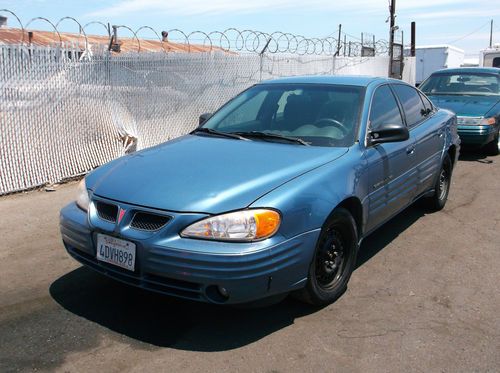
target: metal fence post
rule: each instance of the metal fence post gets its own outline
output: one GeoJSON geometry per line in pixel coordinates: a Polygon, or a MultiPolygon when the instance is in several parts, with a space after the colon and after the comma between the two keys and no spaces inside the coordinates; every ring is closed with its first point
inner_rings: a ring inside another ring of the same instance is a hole
{"type": "Polygon", "coordinates": [[[261,51],[259,55],[260,55],[260,75],[259,80],[261,83],[262,79],[263,67],[263,62],[264,54],[268,47],[272,39],[270,37],[267,41],[267,42],[264,47],[261,51]]]}

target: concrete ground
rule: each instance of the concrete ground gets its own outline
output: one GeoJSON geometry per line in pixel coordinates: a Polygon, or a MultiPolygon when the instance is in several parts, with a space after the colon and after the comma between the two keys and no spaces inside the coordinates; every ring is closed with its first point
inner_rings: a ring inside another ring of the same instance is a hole
{"type": "Polygon", "coordinates": [[[500,372],[500,249],[500,158],[471,153],[462,157],[456,169],[448,203],[443,212],[428,214],[418,205],[409,208],[367,239],[361,249],[358,268],[353,275],[347,292],[335,303],[322,309],[315,309],[290,299],[270,308],[253,310],[218,307],[173,299],[135,289],[107,279],[82,267],[69,257],[63,249],[58,229],[58,210],[74,198],[76,182],[61,186],[54,192],[38,191],[0,198],[0,371],[94,371],[117,372],[127,371],[262,372],[314,371],[329,372],[500,372]]]}

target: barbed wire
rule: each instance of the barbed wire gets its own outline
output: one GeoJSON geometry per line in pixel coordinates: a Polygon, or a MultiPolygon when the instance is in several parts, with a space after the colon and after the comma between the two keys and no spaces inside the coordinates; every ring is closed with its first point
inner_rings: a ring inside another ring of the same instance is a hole
{"type": "Polygon", "coordinates": [[[30,25],[37,21],[42,21],[48,24],[58,38],[59,46],[63,44],[60,27],[62,21],[71,21],[77,25],[79,38],[83,38],[84,42],[82,49],[86,51],[90,48],[88,27],[95,25],[101,26],[106,32],[107,43],[110,49],[122,36],[118,35],[118,31],[125,31],[131,34],[130,38],[137,47],[137,51],[141,52],[141,40],[153,40],[159,43],[160,51],[167,53],[170,49],[169,44],[183,45],[188,52],[196,51],[196,47],[202,46],[209,51],[217,50],[225,52],[248,53],[287,53],[303,55],[328,55],[351,56],[366,56],[365,49],[371,50],[373,55],[380,55],[387,54],[388,48],[388,42],[382,39],[376,40],[372,34],[364,33],[367,37],[362,40],[349,34],[343,32],[344,40],[339,40],[332,36],[322,38],[310,37],[279,31],[268,33],[251,29],[239,30],[235,28],[229,28],[222,31],[216,31],[206,32],[198,30],[187,33],[179,29],[173,29],[158,31],[151,27],[146,25],[134,29],[126,25],[113,25],[111,30],[110,26],[100,21],[92,21],[83,25],[74,18],[67,16],[63,17],[54,23],[43,17],[32,18],[24,26],[20,18],[12,11],[8,9],[0,9],[0,13],[8,13],[16,18],[21,30],[20,45],[26,45],[25,35],[30,25]],[[154,39],[140,39],[139,34],[148,29],[154,35],[154,39]]]}

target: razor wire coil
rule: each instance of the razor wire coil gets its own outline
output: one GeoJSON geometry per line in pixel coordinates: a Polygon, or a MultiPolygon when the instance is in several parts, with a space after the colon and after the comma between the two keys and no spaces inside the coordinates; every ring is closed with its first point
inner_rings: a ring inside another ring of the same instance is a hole
{"type": "MultiPolygon", "coordinates": [[[[332,36],[322,38],[305,36],[281,31],[275,31],[270,33],[249,29],[239,30],[235,28],[229,28],[221,31],[217,30],[207,32],[200,30],[188,32],[175,28],[159,31],[147,24],[134,29],[127,25],[112,25],[115,30],[126,31],[125,37],[129,37],[136,45],[136,50],[141,52],[141,40],[138,34],[147,30],[151,32],[152,39],[160,43],[159,51],[168,53],[167,42],[183,45],[188,53],[197,50],[196,46],[202,46],[210,51],[218,50],[226,52],[253,53],[260,53],[265,49],[266,53],[276,54],[281,53],[304,55],[336,55],[361,56],[363,47],[374,49],[376,55],[388,54],[388,42],[382,39],[376,40],[372,34],[364,33],[361,39],[344,33],[344,39],[339,40],[332,36]]],[[[20,44],[26,45],[25,35],[30,26],[37,21],[42,21],[50,25],[60,46],[63,44],[61,28],[63,21],[71,21],[78,25],[78,35],[84,39],[84,45],[81,49],[89,49],[89,41],[87,35],[89,26],[100,25],[106,33],[107,43],[115,42],[113,33],[107,25],[100,21],[92,21],[83,25],[75,18],[68,16],[62,17],[55,23],[44,17],[36,17],[23,24],[20,18],[12,11],[8,9],[0,9],[0,13],[4,12],[14,16],[19,24],[21,31],[20,44]]],[[[120,31],[119,38],[124,37],[120,31]]]]}

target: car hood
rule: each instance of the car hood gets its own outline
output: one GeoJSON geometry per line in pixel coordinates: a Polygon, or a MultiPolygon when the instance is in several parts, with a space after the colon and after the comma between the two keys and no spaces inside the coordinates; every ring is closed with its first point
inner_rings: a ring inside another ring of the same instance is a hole
{"type": "Polygon", "coordinates": [[[427,95],[436,106],[453,111],[459,116],[472,116],[476,117],[483,116],[492,109],[494,105],[500,101],[499,96],[476,96],[440,95],[427,95]]]}
{"type": "Polygon", "coordinates": [[[259,141],[245,141],[203,136],[188,135],[142,151],[118,159],[100,167],[88,175],[86,179],[87,187],[99,196],[136,205],[181,212],[202,212],[214,214],[246,207],[263,195],[292,179],[302,174],[340,157],[347,152],[348,148],[317,147],[259,141]]]}

